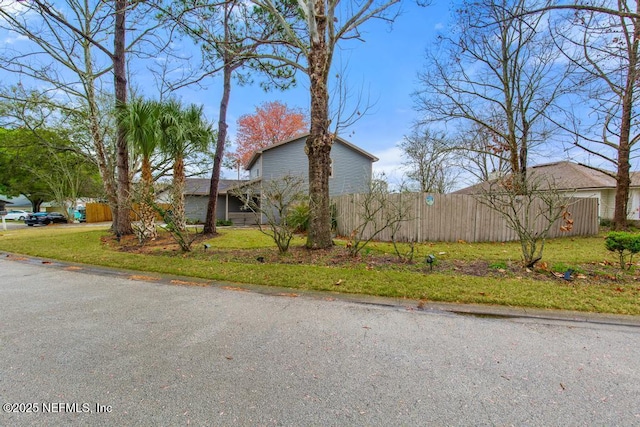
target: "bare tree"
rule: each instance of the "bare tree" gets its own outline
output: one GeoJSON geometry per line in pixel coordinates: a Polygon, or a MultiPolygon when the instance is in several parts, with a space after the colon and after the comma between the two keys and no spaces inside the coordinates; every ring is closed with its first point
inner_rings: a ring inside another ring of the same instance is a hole
{"type": "MultiPolygon", "coordinates": [[[[357,224],[350,234],[347,248],[351,256],[356,256],[372,241],[387,229],[391,231],[392,239],[397,256],[401,259],[405,259],[406,255],[401,253],[397,245],[401,224],[410,219],[410,206],[406,201],[403,193],[390,193],[384,174],[371,181],[369,191],[358,196],[358,220],[357,224]]],[[[411,251],[411,258],[414,253],[411,251]]]]}
{"type": "MultiPolygon", "coordinates": [[[[114,214],[114,231],[121,234],[132,233],[128,212],[129,206],[130,176],[128,150],[122,129],[118,126],[117,132],[112,137],[106,135],[104,117],[100,110],[100,98],[104,95],[103,88],[108,86],[114,105],[126,103],[127,91],[126,56],[154,28],[143,24],[130,43],[126,44],[126,13],[144,7],[138,1],[133,4],[125,0],[115,0],[111,2],[84,2],[68,1],[63,5],[54,5],[48,1],[11,2],[3,0],[0,9],[0,25],[6,30],[29,40],[29,47],[14,51],[8,47],[0,53],[0,68],[15,73],[21,79],[35,81],[40,93],[49,94],[49,106],[61,115],[74,115],[88,127],[93,144],[92,151],[101,174],[109,202],[114,214]],[[111,140],[115,149],[115,172],[110,158],[111,140]],[[104,80],[109,75],[113,78],[112,84],[104,80]]],[[[27,104],[31,99],[25,97],[21,100],[27,104]]],[[[4,90],[5,96],[12,96],[10,91],[4,90]]],[[[146,14],[139,10],[138,18],[146,14]]]]}
{"type": "Polygon", "coordinates": [[[542,259],[545,242],[550,230],[560,218],[565,218],[568,222],[560,229],[569,231],[573,224],[568,211],[570,200],[566,194],[558,191],[553,181],[549,180],[542,176],[528,176],[525,180],[509,175],[498,180],[492,181],[477,197],[479,202],[499,213],[505,220],[508,227],[515,231],[520,242],[524,264],[527,268],[531,268],[542,259]]]}
{"type": "Polygon", "coordinates": [[[546,141],[554,127],[546,118],[565,89],[567,70],[566,65],[559,60],[562,56],[549,35],[544,15],[517,16],[536,4],[525,0],[501,0],[497,2],[483,0],[479,2],[465,1],[457,10],[456,26],[446,35],[440,35],[437,48],[428,55],[426,71],[420,75],[421,87],[416,93],[417,109],[424,113],[423,122],[450,121],[465,124],[473,123],[490,134],[496,145],[509,159],[510,172],[525,181],[527,173],[528,152],[534,147],[546,141]]]}
{"type": "Polygon", "coordinates": [[[640,56],[639,48],[640,38],[640,1],[618,1],[617,3],[597,2],[591,5],[576,5],[566,17],[564,24],[556,28],[556,39],[562,41],[566,47],[562,51],[578,69],[573,80],[576,88],[581,90],[580,118],[574,117],[576,141],[574,145],[599,161],[612,165],[615,172],[611,173],[605,168],[597,168],[616,179],[614,225],[615,229],[626,229],[627,223],[630,177],[630,164],[640,140],[639,116],[637,112],[640,56]],[[611,8],[614,3],[618,8],[611,8]]]}
{"type": "Polygon", "coordinates": [[[508,154],[503,147],[496,143],[495,139],[487,129],[476,124],[472,124],[459,130],[455,140],[457,141],[454,145],[456,156],[456,163],[462,170],[471,175],[473,183],[484,182],[507,175],[509,172],[509,161],[508,154]]]}
{"type": "Polygon", "coordinates": [[[435,131],[426,127],[418,126],[409,136],[405,136],[399,146],[404,154],[404,166],[408,168],[407,176],[411,182],[417,184],[417,191],[424,192],[445,193],[453,187],[457,176],[453,162],[454,150],[450,141],[448,141],[444,132],[435,131]]]}
{"type": "Polygon", "coordinates": [[[245,208],[254,213],[261,232],[271,237],[277,245],[280,253],[286,253],[295,232],[301,227],[299,215],[294,215],[295,208],[299,205],[308,202],[305,193],[305,181],[299,176],[286,175],[280,178],[238,187],[231,192],[241,200],[245,208]],[[267,227],[263,226],[263,217],[266,221],[267,227]]]}

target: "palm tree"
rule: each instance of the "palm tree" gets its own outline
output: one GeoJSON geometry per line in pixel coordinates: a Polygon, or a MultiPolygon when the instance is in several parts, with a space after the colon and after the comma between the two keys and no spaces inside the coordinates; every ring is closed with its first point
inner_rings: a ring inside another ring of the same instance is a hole
{"type": "Polygon", "coordinates": [[[186,178],[184,158],[187,152],[194,149],[204,151],[212,140],[214,133],[211,125],[204,119],[202,108],[192,104],[185,109],[177,100],[171,100],[163,105],[160,122],[161,134],[160,148],[166,154],[173,158],[173,181],[172,192],[173,224],[177,230],[184,231],[186,227],[184,192],[186,178]]]}
{"type": "Polygon", "coordinates": [[[157,102],[137,98],[128,103],[121,113],[121,121],[128,142],[131,146],[142,158],[140,204],[140,213],[141,229],[138,237],[143,241],[157,237],[155,221],[153,178],[151,168],[151,157],[159,146],[160,138],[159,118],[163,107],[157,102]]]}

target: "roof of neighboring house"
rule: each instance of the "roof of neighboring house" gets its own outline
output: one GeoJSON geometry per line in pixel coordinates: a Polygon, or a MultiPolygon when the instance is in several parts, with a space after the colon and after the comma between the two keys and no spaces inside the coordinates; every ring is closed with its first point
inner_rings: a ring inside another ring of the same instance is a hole
{"type": "MultiPolygon", "coordinates": [[[[206,178],[186,178],[185,187],[184,195],[204,196],[208,196],[210,187],[210,179],[206,178]]],[[[227,190],[235,187],[242,183],[246,183],[246,180],[240,180],[220,179],[218,187],[218,194],[226,194],[227,190]]]]}
{"type": "Polygon", "coordinates": [[[16,206],[31,206],[31,202],[26,196],[22,195],[21,195],[17,197],[9,197],[5,195],[0,195],[0,199],[4,201],[8,204],[12,204],[16,206]]]}
{"type": "MultiPolygon", "coordinates": [[[[253,154],[249,162],[245,167],[246,170],[249,170],[260,156],[264,152],[284,145],[301,139],[305,139],[309,136],[309,132],[295,137],[272,145],[257,151],[253,154]]],[[[351,149],[355,151],[365,157],[369,158],[373,162],[380,160],[373,155],[340,137],[335,137],[334,142],[339,142],[351,149]]]]}
{"type": "MultiPolygon", "coordinates": [[[[584,165],[567,161],[557,162],[539,165],[528,168],[528,173],[530,177],[544,176],[553,182],[557,190],[605,189],[606,188],[615,188],[616,182],[614,177],[615,173],[611,171],[611,175],[584,165]]],[[[476,194],[489,189],[490,185],[497,180],[481,183],[456,191],[455,194],[476,194]]],[[[640,172],[631,172],[630,176],[631,180],[631,186],[640,186],[640,172]]]]}

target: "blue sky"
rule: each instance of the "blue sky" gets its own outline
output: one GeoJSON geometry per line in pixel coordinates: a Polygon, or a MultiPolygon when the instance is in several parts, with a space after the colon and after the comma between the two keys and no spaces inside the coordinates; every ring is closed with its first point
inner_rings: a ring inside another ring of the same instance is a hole
{"type": "MultiPolygon", "coordinates": [[[[347,64],[348,85],[356,92],[361,89],[375,103],[364,117],[340,135],[381,159],[374,165],[375,171],[385,171],[390,178],[402,179],[398,173],[401,157],[397,145],[410,130],[416,118],[410,93],[417,89],[417,74],[423,67],[425,49],[433,43],[437,29],[444,28],[449,17],[449,2],[445,0],[434,0],[430,7],[420,7],[413,0],[401,2],[399,15],[393,24],[380,20],[370,20],[359,29],[364,41],[347,40],[340,43],[334,56],[334,64],[347,64]]],[[[281,101],[292,107],[309,110],[308,79],[303,75],[298,75],[298,86],[283,92],[279,91],[265,92],[257,85],[240,87],[234,84],[229,105],[228,121],[231,140],[234,139],[237,120],[241,115],[254,112],[256,106],[266,101],[281,101]]],[[[222,87],[221,76],[206,80],[206,89],[193,87],[180,90],[176,94],[183,102],[203,105],[207,119],[217,124],[222,87]]],[[[145,61],[132,63],[131,85],[148,97],[157,98],[159,94],[145,61]]],[[[5,46],[17,49],[29,49],[30,44],[23,38],[3,32],[0,37],[5,46]]],[[[186,55],[197,49],[187,40],[177,41],[179,51],[186,55]]],[[[18,80],[16,75],[3,75],[0,71],[0,76],[5,83],[13,83],[18,80]]],[[[5,0],[0,0],[2,7],[22,8],[21,4],[5,0]]],[[[235,177],[235,171],[223,171],[226,177],[235,177]]],[[[341,68],[333,66],[332,76],[341,68]]],[[[63,1],[56,5],[65,9],[63,1]]]]}
{"type": "MultiPolygon", "coordinates": [[[[400,15],[393,24],[378,20],[370,20],[360,29],[364,41],[350,40],[340,43],[334,58],[334,64],[347,63],[348,85],[356,91],[362,88],[375,103],[364,117],[340,135],[371,153],[381,159],[374,166],[375,171],[385,173],[392,184],[402,181],[402,152],[396,147],[403,137],[409,133],[418,116],[414,110],[411,94],[418,88],[417,75],[424,67],[425,50],[433,45],[437,33],[446,31],[450,18],[451,2],[446,0],[434,0],[429,7],[420,7],[413,1],[402,1],[400,15]]],[[[252,113],[256,107],[264,102],[277,100],[305,110],[309,108],[308,84],[306,76],[298,75],[298,86],[285,92],[275,91],[265,93],[258,85],[241,87],[234,85],[230,101],[228,119],[231,141],[235,138],[236,120],[243,114],[252,113]]],[[[207,89],[186,88],[176,94],[185,103],[202,104],[208,120],[217,123],[221,89],[221,76],[207,80],[207,89]]],[[[587,154],[574,151],[568,153],[555,146],[541,153],[530,153],[530,163],[534,164],[563,159],[570,155],[574,160],[591,161],[587,154]]],[[[132,74],[131,84],[152,99],[159,96],[148,71],[140,63],[138,72],[132,74]]],[[[25,40],[0,33],[0,38],[6,46],[19,47],[25,40]]],[[[193,52],[194,47],[184,40],[178,48],[186,53],[193,52]]],[[[0,71],[0,78],[6,83],[16,81],[16,75],[3,75],[0,71]]],[[[9,0],[0,0],[2,7],[23,5],[9,0]]],[[[225,177],[235,177],[235,171],[223,171],[225,177]]],[[[459,182],[456,187],[463,187],[467,182],[459,182]]]]}
{"type": "MultiPolygon", "coordinates": [[[[417,87],[417,74],[423,66],[425,49],[432,44],[437,30],[444,27],[449,17],[449,2],[436,0],[430,7],[419,7],[413,2],[403,2],[400,15],[392,25],[382,21],[370,21],[362,29],[364,41],[348,40],[339,45],[333,64],[348,63],[347,73],[349,86],[356,91],[362,88],[375,104],[364,117],[343,133],[343,137],[380,158],[374,166],[376,171],[385,171],[390,178],[400,180],[397,170],[401,162],[400,151],[396,148],[397,144],[410,129],[417,116],[413,109],[411,94],[417,87]]],[[[231,136],[235,135],[236,121],[241,115],[253,112],[256,106],[266,101],[279,100],[292,107],[309,108],[308,81],[304,76],[298,76],[299,86],[283,92],[277,91],[265,92],[257,86],[233,87],[229,107],[228,123],[231,136]]],[[[221,91],[219,78],[210,80],[206,91],[184,90],[178,94],[184,102],[203,104],[208,118],[217,122],[221,91]]],[[[228,177],[236,176],[230,171],[224,171],[228,177]]]]}

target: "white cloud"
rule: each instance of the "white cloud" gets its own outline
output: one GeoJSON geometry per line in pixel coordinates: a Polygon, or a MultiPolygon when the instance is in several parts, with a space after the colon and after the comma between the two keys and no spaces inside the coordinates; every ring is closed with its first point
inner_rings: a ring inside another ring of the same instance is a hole
{"type": "MultiPolygon", "coordinates": [[[[22,15],[22,19],[28,19],[30,16],[37,15],[37,13],[33,8],[29,6],[28,2],[24,1],[8,0],[0,0],[0,8],[4,14],[9,15],[16,18],[20,15],[22,15]]],[[[0,16],[0,20],[5,21],[7,20],[0,16]]]]}
{"type": "Polygon", "coordinates": [[[380,161],[373,163],[373,169],[374,175],[384,174],[388,183],[394,186],[399,186],[404,179],[405,172],[404,167],[402,164],[403,152],[399,147],[394,146],[373,153],[380,161]]]}
{"type": "Polygon", "coordinates": [[[12,0],[0,0],[0,6],[6,13],[11,14],[16,14],[27,10],[27,5],[20,1],[12,0]]]}
{"type": "Polygon", "coordinates": [[[30,40],[26,36],[22,35],[16,35],[12,34],[3,39],[4,44],[6,45],[10,45],[30,40]]]}

